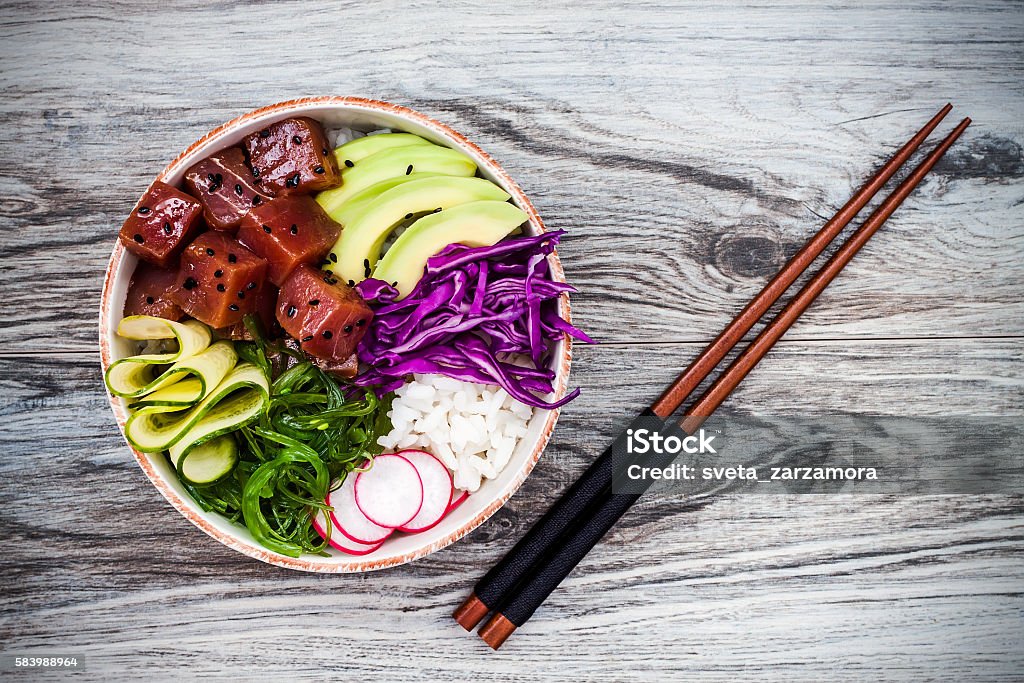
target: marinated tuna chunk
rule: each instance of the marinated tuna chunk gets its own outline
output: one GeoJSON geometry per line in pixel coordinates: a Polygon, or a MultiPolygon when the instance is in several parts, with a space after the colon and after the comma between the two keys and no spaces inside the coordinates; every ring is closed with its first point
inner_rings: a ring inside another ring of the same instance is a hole
{"type": "Polygon", "coordinates": [[[373,312],[355,290],[327,273],[306,265],[299,265],[280,289],[277,306],[277,320],[288,334],[299,340],[302,350],[317,358],[342,364],[351,356],[373,318],[373,312]]]}
{"type": "Polygon", "coordinates": [[[194,235],[197,230],[202,212],[201,204],[188,194],[157,180],[145,193],[121,228],[119,238],[124,246],[144,261],[160,267],[172,266],[177,256],[194,235]]]}
{"type": "Polygon", "coordinates": [[[154,316],[176,321],[184,317],[184,312],[173,300],[171,294],[176,282],[177,274],[175,270],[159,268],[146,263],[140,263],[133,273],[127,294],[124,311],[124,316],[141,315],[154,316]]]}
{"type": "Polygon", "coordinates": [[[183,253],[173,295],[175,302],[189,315],[215,328],[227,327],[240,322],[245,315],[256,310],[257,296],[265,281],[267,263],[228,235],[220,232],[206,232],[188,246],[183,253]]]}
{"type": "Polygon", "coordinates": [[[312,119],[302,117],[282,120],[250,135],[244,141],[252,168],[261,187],[272,193],[308,193],[332,188],[340,184],[341,178],[337,163],[329,148],[321,125],[312,119]]]}
{"type": "Polygon", "coordinates": [[[203,205],[203,214],[208,225],[217,230],[235,230],[250,209],[270,200],[270,196],[258,188],[252,173],[246,163],[242,148],[234,147],[212,155],[189,168],[185,175],[185,184],[203,205]]]}
{"type": "Polygon", "coordinates": [[[315,264],[323,259],[337,239],[341,229],[340,225],[328,216],[316,201],[309,196],[292,195],[277,198],[266,204],[253,208],[243,221],[237,236],[239,240],[258,255],[266,259],[269,265],[268,278],[279,287],[299,264],[315,264]]]}

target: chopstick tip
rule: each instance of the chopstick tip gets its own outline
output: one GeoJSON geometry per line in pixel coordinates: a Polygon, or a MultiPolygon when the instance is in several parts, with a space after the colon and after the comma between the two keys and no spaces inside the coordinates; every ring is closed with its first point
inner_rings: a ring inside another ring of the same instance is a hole
{"type": "Polygon", "coordinates": [[[493,650],[498,650],[511,634],[516,630],[517,626],[500,613],[497,613],[481,628],[478,634],[493,650]]]}
{"type": "Polygon", "coordinates": [[[472,631],[486,616],[489,611],[488,607],[473,593],[463,603],[452,615],[456,622],[467,631],[472,631]]]}

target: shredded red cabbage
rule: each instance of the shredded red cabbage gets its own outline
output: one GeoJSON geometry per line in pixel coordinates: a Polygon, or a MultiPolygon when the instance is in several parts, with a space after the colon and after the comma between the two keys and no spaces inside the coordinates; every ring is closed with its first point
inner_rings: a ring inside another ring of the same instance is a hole
{"type": "Polygon", "coordinates": [[[547,256],[553,252],[564,230],[534,236],[513,238],[488,247],[469,247],[455,243],[428,260],[425,273],[411,294],[397,302],[398,291],[388,283],[370,278],[356,285],[359,292],[375,310],[374,318],[358,348],[359,359],[370,367],[354,380],[358,385],[377,385],[383,393],[402,385],[406,376],[413,373],[439,374],[465,381],[501,385],[513,398],[533,407],[555,409],[579,396],[579,388],[552,404],[534,395],[552,392],[555,373],[545,366],[549,344],[566,334],[590,344],[593,340],[558,315],[559,295],[577,290],[550,277],[547,256]],[[510,353],[530,361],[532,368],[507,361],[510,353]]]}

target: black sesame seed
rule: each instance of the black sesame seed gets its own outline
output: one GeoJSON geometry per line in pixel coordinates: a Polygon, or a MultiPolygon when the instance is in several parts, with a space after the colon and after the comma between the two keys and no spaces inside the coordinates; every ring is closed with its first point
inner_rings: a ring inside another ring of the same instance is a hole
{"type": "Polygon", "coordinates": [[[226,287],[223,283],[219,283],[216,287],[217,291],[221,292],[225,292],[226,291],[226,287]]]}
{"type": "Polygon", "coordinates": [[[405,174],[408,175],[409,175],[412,173],[413,169],[413,165],[409,165],[406,170],[405,174]]]}
{"type": "Polygon", "coordinates": [[[301,174],[299,173],[295,173],[290,179],[293,187],[297,187],[299,184],[301,180],[301,174]]]}
{"type": "Polygon", "coordinates": [[[290,228],[290,232],[292,235],[296,235],[298,233],[298,229],[296,224],[293,224],[290,228]]]}
{"type": "Polygon", "coordinates": [[[322,165],[318,165],[313,169],[314,173],[319,174],[323,174],[325,173],[325,169],[322,165]]]}
{"type": "Polygon", "coordinates": [[[216,176],[212,173],[208,173],[208,179],[212,185],[216,183],[216,176]]]}
{"type": "Polygon", "coordinates": [[[146,303],[149,304],[153,304],[155,300],[154,301],[154,297],[150,296],[147,296],[146,299],[146,303]]]}
{"type": "Polygon", "coordinates": [[[163,227],[163,232],[168,235],[172,233],[172,227],[170,223],[168,222],[164,222],[163,227]]]}
{"type": "Polygon", "coordinates": [[[149,213],[150,213],[151,209],[148,207],[143,206],[138,209],[138,214],[141,215],[145,215],[149,213]]]}
{"type": "Polygon", "coordinates": [[[392,287],[397,288],[398,283],[399,282],[395,281],[391,283],[391,285],[392,287]]]}
{"type": "Polygon", "coordinates": [[[192,277],[187,277],[183,283],[183,287],[187,290],[191,290],[198,286],[198,282],[192,277]]]}
{"type": "Polygon", "coordinates": [[[329,257],[330,262],[334,263],[338,263],[338,258],[336,254],[332,252],[333,253],[330,253],[328,259],[329,257]]]}
{"type": "Polygon", "coordinates": [[[321,149],[324,156],[325,156],[329,154],[329,150],[325,147],[321,149]]]}
{"type": "Polygon", "coordinates": [[[241,185],[240,184],[236,184],[234,190],[235,188],[235,193],[239,196],[243,195],[243,190],[241,185]]]}
{"type": "Polygon", "coordinates": [[[354,162],[353,162],[350,160],[346,159],[344,162],[345,166],[350,168],[354,166],[354,162]]]}
{"type": "Polygon", "coordinates": [[[298,309],[294,306],[290,306],[287,310],[287,317],[290,318],[294,317],[298,309]]]}
{"type": "Polygon", "coordinates": [[[208,256],[213,256],[215,255],[215,251],[211,248],[207,248],[205,251],[208,256]]]}
{"type": "Polygon", "coordinates": [[[214,181],[215,182],[211,182],[208,188],[208,192],[211,194],[215,193],[219,190],[221,186],[219,184],[214,181]]]}
{"type": "Polygon", "coordinates": [[[262,224],[263,231],[268,234],[272,233],[271,232],[271,227],[265,224],[263,226],[262,224]]]}
{"type": "Polygon", "coordinates": [[[236,263],[237,261],[237,256],[232,253],[228,255],[228,261],[231,263],[236,263]]]}
{"type": "Polygon", "coordinates": [[[356,321],[355,326],[357,327],[361,327],[365,325],[365,319],[360,319],[356,321]]]}
{"type": "Polygon", "coordinates": [[[252,198],[252,205],[255,206],[259,205],[263,199],[259,196],[257,195],[252,198]]]}
{"type": "Polygon", "coordinates": [[[310,335],[310,336],[303,337],[300,341],[303,342],[307,342],[312,340],[313,338],[314,337],[310,335]]]}
{"type": "Polygon", "coordinates": [[[292,138],[293,143],[297,144],[301,144],[302,140],[300,136],[296,135],[292,138]]]}
{"type": "Polygon", "coordinates": [[[334,285],[338,284],[338,280],[335,278],[329,278],[326,280],[327,284],[334,285]]]}
{"type": "Polygon", "coordinates": [[[216,174],[215,175],[215,180],[218,185],[219,185],[223,184],[223,178],[222,174],[218,173],[216,174]]]}
{"type": "Polygon", "coordinates": [[[257,167],[253,166],[252,171],[254,178],[259,178],[260,174],[260,171],[257,167]]]}
{"type": "Polygon", "coordinates": [[[228,306],[229,310],[234,311],[236,312],[240,310],[238,306],[236,304],[232,304],[228,306]]]}
{"type": "Polygon", "coordinates": [[[322,333],[323,338],[326,339],[331,339],[333,335],[331,331],[327,330],[322,333]]]}
{"type": "Polygon", "coordinates": [[[144,239],[142,235],[137,233],[138,234],[134,234],[133,239],[136,243],[142,244],[144,243],[144,239]]]}
{"type": "Polygon", "coordinates": [[[223,270],[219,269],[214,272],[214,277],[219,278],[223,276],[223,270]]]}
{"type": "Polygon", "coordinates": [[[414,214],[412,213],[408,213],[405,215],[405,219],[409,219],[413,217],[414,214]]]}
{"type": "Polygon", "coordinates": [[[320,301],[319,299],[313,299],[308,302],[310,306],[314,307],[319,305],[320,301]]]}
{"type": "Polygon", "coordinates": [[[249,282],[246,287],[250,291],[255,289],[256,287],[256,283],[254,282],[249,282]]]}
{"type": "Polygon", "coordinates": [[[364,272],[364,276],[369,278],[371,274],[371,269],[370,264],[368,259],[363,259],[364,272]]]}
{"type": "Polygon", "coordinates": [[[238,298],[243,299],[245,298],[245,293],[243,290],[239,290],[237,294],[238,298]]]}
{"type": "Polygon", "coordinates": [[[350,279],[348,282],[348,285],[350,288],[355,286],[355,281],[350,279]]]}
{"type": "Polygon", "coordinates": [[[350,323],[350,325],[346,325],[343,329],[343,331],[347,334],[351,333],[353,331],[353,327],[350,323]]]}
{"type": "Polygon", "coordinates": [[[259,137],[262,138],[266,138],[270,136],[270,131],[265,129],[260,131],[259,132],[259,137]]]}

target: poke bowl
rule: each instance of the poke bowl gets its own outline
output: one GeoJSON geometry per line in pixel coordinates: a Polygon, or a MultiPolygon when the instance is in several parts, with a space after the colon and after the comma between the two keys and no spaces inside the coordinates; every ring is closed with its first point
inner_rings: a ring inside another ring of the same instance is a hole
{"type": "Polygon", "coordinates": [[[316,97],[278,103],[245,114],[205,134],[160,172],[128,214],[107,267],[99,318],[100,356],[112,411],[133,456],[156,489],[195,526],[232,549],[273,565],[314,572],[364,572],[406,563],[448,546],[481,524],[504,504],[530,474],[552,434],[560,407],[579,393],[568,389],[572,338],[588,339],[571,324],[567,285],[556,249],[560,232],[547,232],[529,199],[500,165],[464,136],[424,114],[390,103],[349,97],[316,97]]]}

